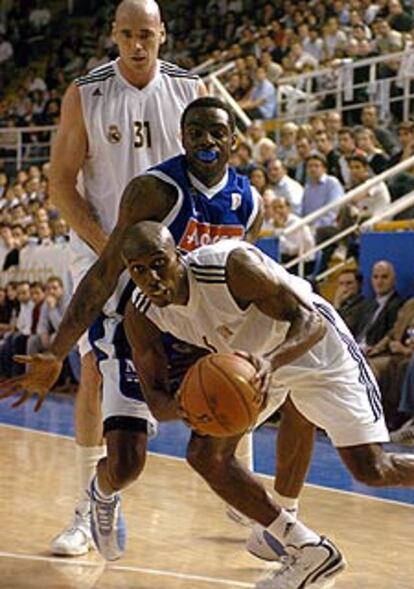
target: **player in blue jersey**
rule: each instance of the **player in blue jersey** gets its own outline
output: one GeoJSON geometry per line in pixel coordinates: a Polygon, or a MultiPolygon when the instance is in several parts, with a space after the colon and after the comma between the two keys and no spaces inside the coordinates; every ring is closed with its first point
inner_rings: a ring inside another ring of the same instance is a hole
{"type": "MultiPolygon", "coordinates": [[[[125,529],[121,515],[119,491],[135,480],[144,468],[148,437],[154,431],[156,424],[143,399],[132,363],[130,350],[125,337],[122,320],[123,307],[130,296],[128,289],[121,295],[117,312],[108,316],[101,312],[108,298],[114,291],[125,266],[120,254],[120,245],[125,230],[140,220],[155,220],[167,224],[181,249],[188,250],[225,238],[255,240],[262,221],[260,197],[245,178],[238,175],[227,165],[235,140],[235,120],[229,107],[215,98],[205,97],[192,102],[182,114],[183,143],[186,154],[171,159],[132,180],[127,187],[122,198],[117,224],[100,258],[91,268],[77,289],[50,350],[43,358],[56,359],[56,363],[43,362],[38,373],[33,365],[27,376],[8,384],[1,383],[3,390],[25,389],[40,393],[38,409],[60,370],[61,361],[81,334],[92,324],[89,337],[98,358],[100,370],[104,373],[103,408],[107,456],[98,462],[97,475],[91,487],[92,520],[95,542],[106,559],[112,560],[121,557],[125,542],[125,529]]],[[[166,343],[174,360],[173,370],[180,366],[182,372],[200,351],[170,340],[166,343]]],[[[25,394],[19,402],[24,402],[30,394],[25,394]]]]}

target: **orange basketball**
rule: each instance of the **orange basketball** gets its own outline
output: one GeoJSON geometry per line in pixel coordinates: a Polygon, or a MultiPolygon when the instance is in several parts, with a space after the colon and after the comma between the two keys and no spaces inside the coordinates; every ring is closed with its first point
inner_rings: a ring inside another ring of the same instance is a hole
{"type": "Polygon", "coordinates": [[[254,425],[262,407],[263,397],[261,393],[251,385],[250,381],[255,373],[255,369],[250,362],[239,356],[232,354],[210,354],[198,360],[187,372],[180,388],[180,404],[186,415],[191,427],[199,433],[216,437],[227,437],[243,433],[254,425]]]}

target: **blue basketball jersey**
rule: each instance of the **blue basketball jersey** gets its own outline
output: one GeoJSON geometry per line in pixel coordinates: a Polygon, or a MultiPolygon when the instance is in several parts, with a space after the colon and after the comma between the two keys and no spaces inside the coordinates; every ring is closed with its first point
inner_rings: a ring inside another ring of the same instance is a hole
{"type": "MultiPolygon", "coordinates": [[[[169,228],[177,245],[184,251],[191,251],[202,245],[211,244],[223,239],[242,239],[253,223],[258,213],[260,197],[251,187],[247,178],[236,173],[234,169],[229,168],[223,180],[215,186],[210,188],[205,187],[194,177],[189,174],[184,156],[180,155],[151,168],[146,172],[177,188],[178,198],[171,211],[164,220],[164,224],[169,228]]],[[[121,320],[117,325],[111,338],[111,342],[106,342],[104,334],[108,329],[104,326],[107,321],[105,315],[101,314],[89,331],[89,339],[98,360],[98,365],[112,357],[119,359],[119,391],[126,397],[144,401],[139,381],[132,366],[131,353],[121,320]]],[[[172,392],[177,390],[188,366],[194,362],[200,352],[178,340],[169,334],[163,334],[163,342],[169,362],[169,375],[172,392]]],[[[122,315],[126,304],[135,288],[134,283],[130,280],[120,299],[117,310],[118,314],[122,315]]]]}
{"type": "Polygon", "coordinates": [[[185,156],[179,155],[151,168],[147,173],[156,177],[174,186],[178,193],[178,199],[171,212],[164,221],[172,234],[178,246],[185,251],[191,251],[202,245],[207,245],[228,238],[242,239],[251,226],[257,214],[259,205],[259,197],[253,192],[247,177],[237,174],[233,168],[229,168],[223,180],[215,186],[210,188],[205,187],[193,176],[188,172],[185,156]]]}

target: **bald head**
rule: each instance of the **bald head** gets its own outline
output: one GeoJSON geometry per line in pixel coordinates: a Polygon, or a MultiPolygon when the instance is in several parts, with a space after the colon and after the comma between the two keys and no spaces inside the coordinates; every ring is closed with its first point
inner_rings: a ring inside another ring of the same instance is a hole
{"type": "Polygon", "coordinates": [[[395,271],[393,266],[389,261],[381,260],[374,264],[371,277],[373,290],[377,296],[385,296],[389,294],[394,290],[395,286],[395,271]]]}
{"type": "Polygon", "coordinates": [[[116,22],[123,18],[128,18],[132,15],[135,16],[139,13],[144,14],[155,19],[160,25],[161,19],[160,11],[158,3],[153,0],[123,0],[117,7],[115,15],[115,20],[116,22]]]}
{"type": "Polygon", "coordinates": [[[139,88],[145,87],[152,79],[156,72],[156,64],[161,44],[165,41],[166,36],[164,24],[162,23],[159,6],[154,0],[124,0],[118,5],[112,30],[113,38],[118,47],[120,58],[119,66],[122,74],[128,81],[139,88]]]}
{"type": "Polygon", "coordinates": [[[136,259],[142,256],[151,255],[159,251],[164,251],[171,252],[175,250],[176,246],[173,238],[167,227],[163,224],[151,221],[142,221],[128,228],[125,232],[122,247],[122,255],[127,261],[136,259]]]}

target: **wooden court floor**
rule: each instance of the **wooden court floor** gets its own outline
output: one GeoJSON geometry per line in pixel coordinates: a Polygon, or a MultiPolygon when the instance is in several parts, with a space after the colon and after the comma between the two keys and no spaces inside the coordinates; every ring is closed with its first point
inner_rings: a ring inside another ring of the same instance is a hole
{"type": "MultiPolygon", "coordinates": [[[[0,425],[0,507],[1,511],[0,554],[0,589],[216,589],[252,587],[267,565],[247,554],[243,547],[248,531],[227,520],[221,503],[186,465],[184,461],[151,454],[142,479],[124,494],[124,508],[128,526],[128,547],[124,558],[107,566],[96,553],[74,559],[53,557],[48,550],[50,540],[69,519],[73,505],[74,479],[74,444],[67,438],[0,425]]],[[[328,535],[341,546],[349,562],[349,569],[337,580],[336,589],[414,589],[414,510],[411,506],[307,486],[302,500],[301,515],[304,521],[319,531],[328,535]]],[[[270,487],[271,479],[264,481],[270,487]]]]}

